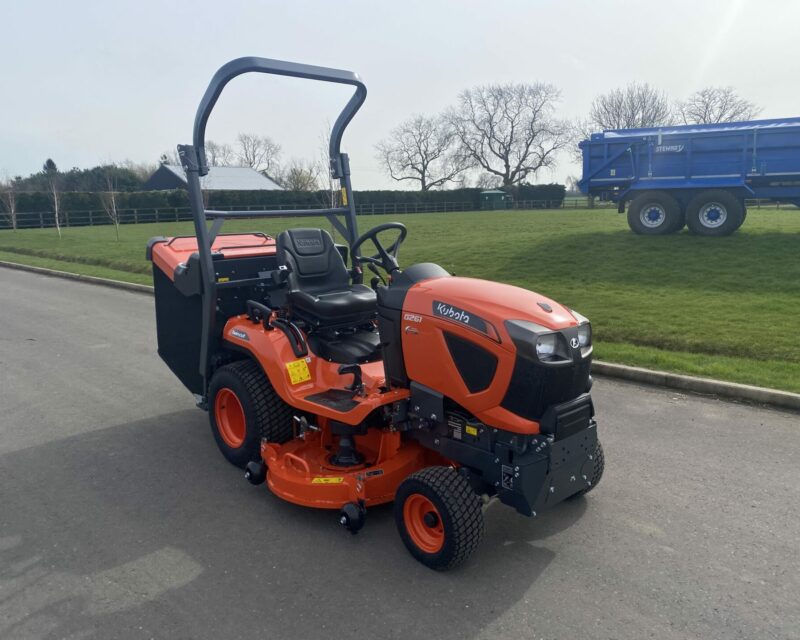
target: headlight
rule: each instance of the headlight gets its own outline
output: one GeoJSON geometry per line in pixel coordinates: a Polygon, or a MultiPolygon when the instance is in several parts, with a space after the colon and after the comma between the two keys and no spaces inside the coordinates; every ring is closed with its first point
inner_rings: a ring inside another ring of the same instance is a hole
{"type": "Polygon", "coordinates": [[[557,338],[556,334],[552,333],[538,336],[536,343],[536,351],[538,356],[550,356],[556,353],[557,338]]]}
{"type": "Polygon", "coordinates": [[[589,346],[591,343],[591,326],[588,322],[583,324],[578,327],[578,338],[580,346],[583,347],[589,346]]]}
{"type": "Polygon", "coordinates": [[[567,349],[566,342],[562,334],[557,332],[536,335],[536,354],[539,359],[546,362],[565,361],[572,361],[567,349]]]}
{"type": "Polygon", "coordinates": [[[527,358],[551,365],[564,365],[573,362],[568,340],[561,331],[556,331],[526,320],[506,320],[505,325],[520,355],[527,358]]]}

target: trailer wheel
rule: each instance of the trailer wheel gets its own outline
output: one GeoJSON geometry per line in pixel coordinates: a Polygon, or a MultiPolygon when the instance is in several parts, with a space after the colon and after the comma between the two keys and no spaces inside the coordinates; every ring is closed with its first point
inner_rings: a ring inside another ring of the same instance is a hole
{"type": "Polygon", "coordinates": [[[746,219],[747,215],[747,209],[745,205],[743,203],[742,208],[742,213],[741,222],[737,225],[737,230],[743,225],[746,219]]]}
{"type": "Polygon", "coordinates": [[[638,234],[645,235],[662,235],[676,231],[682,227],[683,217],[679,204],[672,196],[666,193],[657,191],[649,191],[636,196],[631,202],[628,208],[627,220],[631,230],[638,234]]]}
{"type": "Polygon", "coordinates": [[[421,563],[435,570],[444,570],[452,568],[466,561],[477,547],[484,533],[484,523],[480,499],[468,481],[451,467],[435,466],[426,468],[409,476],[399,487],[395,497],[394,510],[397,527],[407,550],[421,563]]]}
{"type": "Polygon", "coordinates": [[[594,489],[600,481],[603,475],[604,469],[604,454],[602,446],[599,440],[598,440],[593,457],[593,462],[594,462],[592,475],[590,479],[590,485],[567,499],[573,499],[585,495],[594,489]]]}
{"type": "Polygon", "coordinates": [[[744,207],[742,201],[728,191],[722,190],[708,190],[702,192],[690,200],[687,209],[687,227],[695,234],[706,236],[728,236],[741,226],[744,220],[744,207]]]}
{"type": "Polygon", "coordinates": [[[259,460],[261,438],[282,444],[292,438],[292,410],[277,394],[257,363],[249,359],[237,361],[219,368],[212,377],[209,387],[209,416],[212,432],[219,448],[227,460],[242,469],[251,461],[259,460]]]}

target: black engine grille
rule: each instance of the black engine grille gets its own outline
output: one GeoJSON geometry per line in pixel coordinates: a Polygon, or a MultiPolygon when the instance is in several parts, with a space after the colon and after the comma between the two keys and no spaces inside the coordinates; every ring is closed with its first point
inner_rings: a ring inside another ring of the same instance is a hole
{"type": "Polygon", "coordinates": [[[550,366],[538,363],[518,355],[507,392],[501,404],[502,407],[526,419],[539,420],[543,415],[549,406],[559,404],[575,398],[588,390],[590,372],[591,358],[587,358],[579,363],[559,366],[550,366]]]}

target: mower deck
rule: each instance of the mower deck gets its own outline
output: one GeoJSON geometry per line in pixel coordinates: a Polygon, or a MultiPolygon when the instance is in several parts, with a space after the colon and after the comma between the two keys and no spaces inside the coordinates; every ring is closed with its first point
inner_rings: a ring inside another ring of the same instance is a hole
{"type": "Polygon", "coordinates": [[[372,431],[365,436],[355,436],[356,448],[366,457],[363,464],[351,466],[338,466],[331,461],[334,451],[334,442],[321,431],[306,432],[303,438],[296,438],[283,445],[262,443],[262,457],[268,468],[267,482],[271,491],[285,500],[303,506],[330,509],[341,509],[346,503],[356,503],[366,507],[391,502],[400,483],[412,473],[440,459],[413,441],[401,441],[400,432],[385,431],[372,431]]]}

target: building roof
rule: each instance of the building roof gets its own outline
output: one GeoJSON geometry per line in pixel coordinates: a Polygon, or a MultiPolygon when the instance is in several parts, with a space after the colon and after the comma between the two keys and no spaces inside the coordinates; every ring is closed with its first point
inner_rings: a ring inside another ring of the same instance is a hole
{"type": "MultiPolygon", "coordinates": [[[[274,181],[249,167],[210,167],[207,175],[200,178],[201,186],[204,190],[233,191],[281,190],[284,189],[274,181]]],[[[163,164],[162,167],[172,172],[181,182],[186,183],[186,174],[182,167],[175,165],[163,164]]]]}

